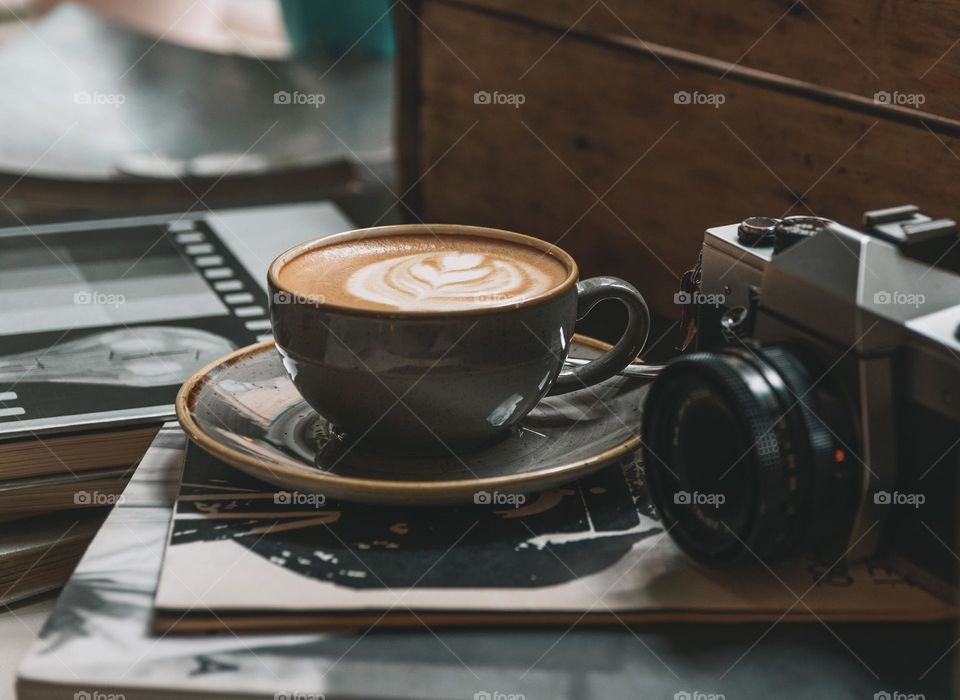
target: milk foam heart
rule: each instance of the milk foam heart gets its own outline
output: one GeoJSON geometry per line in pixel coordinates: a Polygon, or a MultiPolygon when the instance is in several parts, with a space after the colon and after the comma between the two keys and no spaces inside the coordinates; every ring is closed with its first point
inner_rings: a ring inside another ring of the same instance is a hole
{"type": "Polygon", "coordinates": [[[336,305],[381,310],[416,311],[452,311],[487,306],[510,305],[548,292],[566,279],[569,272],[564,264],[546,252],[530,246],[493,238],[452,235],[433,236],[417,234],[378,237],[354,240],[316,248],[290,261],[280,272],[281,282],[296,294],[310,295],[336,305]]]}
{"type": "Polygon", "coordinates": [[[404,309],[410,308],[444,310],[484,304],[517,301],[549,290],[554,284],[550,276],[531,264],[490,254],[468,254],[444,251],[421,253],[373,262],[354,272],[347,280],[347,289],[354,297],[378,304],[404,309]]]}

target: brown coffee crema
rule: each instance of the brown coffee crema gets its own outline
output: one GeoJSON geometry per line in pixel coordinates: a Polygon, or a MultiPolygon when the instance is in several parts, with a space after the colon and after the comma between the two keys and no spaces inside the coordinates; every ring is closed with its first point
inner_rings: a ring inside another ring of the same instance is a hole
{"type": "Polygon", "coordinates": [[[541,295],[557,287],[571,274],[561,260],[535,247],[500,239],[466,235],[401,234],[345,241],[313,249],[286,263],[278,273],[279,284],[297,296],[318,299],[334,305],[371,310],[422,311],[457,311],[489,306],[510,305],[541,295]]]}

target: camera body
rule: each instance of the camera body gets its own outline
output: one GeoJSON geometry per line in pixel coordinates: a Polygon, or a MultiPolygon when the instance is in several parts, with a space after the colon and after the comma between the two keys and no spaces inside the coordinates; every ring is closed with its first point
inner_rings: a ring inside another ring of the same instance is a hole
{"type": "Polygon", "coordinates": [[[911,205],[866,213],[863,232],[818,217],[754,218],[706,231],[700,261],[684,300],[694,302],[696,353],[677,357],[654,382],[645,411],[646,463],[654,497],[665,519],[679,525],[674,538],[696,558],[715,564],[751,556],[769,560],[805,553],[827,561],[881,557],[923,586],[949,597],[957,586],[958,480],[960,469],[960,241],[954,221],[930,219],[911,205]],[[678,501],[672,495],[700,490],[727,504],[721,507],[678,501]],[[706,444],[700,456],[687,445],[698,440],[706,444]]]}

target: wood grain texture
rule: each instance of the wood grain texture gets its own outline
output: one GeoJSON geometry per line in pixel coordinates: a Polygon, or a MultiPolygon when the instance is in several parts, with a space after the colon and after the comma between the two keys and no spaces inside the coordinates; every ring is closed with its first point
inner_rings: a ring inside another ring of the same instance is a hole
{"type": "Polygon", "coordinates": [[[866,209],[912,202],[937,215],[956,215],[954,181],[960,171],[960,141],[948,130],[928,130],[920,120],[859,109],[806,93],[681,61],[664,62],[651,54],[473,10],[460,4],[432,1],[421,3],[417,59],[419,93],[409,97],[404,113],[417,122],[419,190],[424,220],[495,226],[522,231],[559,243],[580,261],[583,275],[615,274],[634,282],[663,316],[678,317],[673,300],[680,274],[694,263],[704,229],[758,214],[816,213],[856,224],[866,209]],[[523,94],[522,106],[475,104],[476,91],[523,94]],[[676,92],[723,96],[722,106],[676,103],[676,92]]]}
{"type": "Polygon", "coordinates": [[[951,0],[860,2],[820,0],[768,0],[746,3],[736,0],[684,0],[640,2],[633,0],[530,0],[520,3],[509,0],[444,0],[467,6],[510,14],[575,34],[605,35],[655,43],[873,98],[878,91],[924,94],[923,109],[960,119],[960,93],[955,89],[960,76],[960,4],[951,0]]]}

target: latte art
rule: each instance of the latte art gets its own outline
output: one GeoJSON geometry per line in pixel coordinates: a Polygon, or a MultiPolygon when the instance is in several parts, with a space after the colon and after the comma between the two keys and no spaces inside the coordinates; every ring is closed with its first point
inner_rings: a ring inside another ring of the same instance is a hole
{"type": "Polygon", "coordinates": [[[347,290],[352,296],[375,303],[399,308],[436,309],[454,309],[479,305],[515,302],[548,290],[555,284],[550,276],[527,263],[483,253],[463,253],[452,251],[437,251],[410,255],[371,263],[353,273],[347,281],[347,290]]]}
{"type": "Polygon", "coordinates": [[[319,247],[289,261],[280,271],[279,277],[288,294],[308,298],[321,297],[329,304],[353,308],[390,311],[456,311],[488,306],[508,306],[546,293],[558,287],[569,277],[570,269],[556,257],[537,247],[500,239],[475,236],[413,234],[362,238],[319,247]]]}

